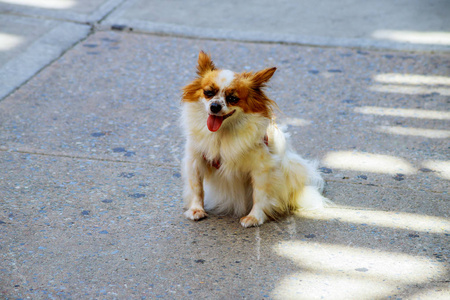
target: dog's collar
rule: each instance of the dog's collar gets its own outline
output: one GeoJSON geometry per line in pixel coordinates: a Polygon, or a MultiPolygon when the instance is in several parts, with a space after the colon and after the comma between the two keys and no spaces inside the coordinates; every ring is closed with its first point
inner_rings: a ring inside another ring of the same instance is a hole
{"type": "MultiPolygon", "coordinates": [[[[207,162],[213,167],[216,169],[219,169],[221,165],[220,159],[218,159],[211,161],[206,158],[205,154],[203,154],[203,159],[207,162]]],[[[268,136],[266,133],[263,139],[264,143],[268,148],[269,144],[268,136]]]]}
{"type": "Polygon", "coordinates": [[[264,144],[268,147],[269,146],[268,141],[269,143],[268,139],[268,135],[266,134],[265,134],[264,139],[264,144]]]}
{"type": "Polygon", "coordinates": [[[211,161],[206,158],[205,154],[203,154],[203,159],[213,167],[217,169],[219,169],[221,165],[220,159],[215,160],[211,161]]]}

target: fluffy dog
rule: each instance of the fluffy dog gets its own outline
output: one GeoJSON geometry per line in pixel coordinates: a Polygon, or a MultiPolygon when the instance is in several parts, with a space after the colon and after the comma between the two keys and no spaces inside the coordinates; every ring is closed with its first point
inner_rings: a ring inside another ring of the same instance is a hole
{"type": "Polygon", "coordinates": [[[264,88],[277,68],[270,68],[255,72],[236,73],[229,70],[218,69],[206,53],[200,52],[198,60],[197,77],[183,89],[182,125],[187,139],[182,170],[184,184],[185,216],[192,220],[199,220],[207,216],[206,211],[221,215],[227,214],[241,217],[240,222],[244,227],[257,226],[269,219],[277,219],[297,209],[314,209],[323,207],[328,200],[321,195],[324,183],[314,164],[305,160],[293,151],[284,134],[275,124],[273,109],[277,104],[266,96],[264,88]]]}

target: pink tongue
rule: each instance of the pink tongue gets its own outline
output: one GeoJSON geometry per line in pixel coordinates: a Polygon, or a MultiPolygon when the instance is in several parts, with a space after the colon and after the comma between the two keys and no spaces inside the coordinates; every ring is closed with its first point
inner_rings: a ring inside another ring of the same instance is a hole
{"type": "Polygon", "coordinates": [[[223,121],[223,117],[222,116],[218,116],[210,115],[209,116],[207,120],[207,124],[208,128],[210,131],[215,132],[220,128],[223,121]]]}

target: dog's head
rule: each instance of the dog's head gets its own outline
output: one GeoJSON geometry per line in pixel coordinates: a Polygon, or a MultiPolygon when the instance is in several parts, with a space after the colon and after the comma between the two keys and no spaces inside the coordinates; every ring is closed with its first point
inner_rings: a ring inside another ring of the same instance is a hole
{"type": "Polygon", "coordinates": [[[276,104],[263,93],[263,88],[275,72],[275,67],[266,69],[256,72],[248,72],[238,73],[228,70],[217,69],[211,60],[210,56],[202,51],[199,55],[198,61],[197,72],[198,78],[183,88],[183,102],[197,102],[199,101],[203,103],[208,116],[206,124],[210,131],[215,132],[228,122],[232,123],[233,119],[237,120],[241,114],[257,114],[268,118],[272,117],[272,107],[276,104]]]}

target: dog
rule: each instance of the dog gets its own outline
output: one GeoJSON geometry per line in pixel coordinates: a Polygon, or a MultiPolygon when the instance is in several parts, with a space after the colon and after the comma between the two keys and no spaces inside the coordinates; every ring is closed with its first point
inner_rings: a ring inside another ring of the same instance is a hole
{"type": "Polygon", "coordinates": [[[197,77],[183,88],[181,122],[186,139],[185,154],[182,164],[182,176],[184,183],[183,197],[186,205],[184,215],[190,220],[199,220],[207,217],[207,212],[219,215],[232,215],[240,218],[241,225],[245,227],[258,226],[269,220],[276,220],[298,209],[315,209],[324,207],[329,201],[321,194],[325,183],[317,170],[317,164],[306,161],[293,151],[285,134],[277,126],[274,119],[274,109],[278,105],[266,96],[264,89],[276,70],[274,67],[255,72],[236,73],[229,70],[217,68],[209,55],[201,51],[198,58],[197,77]]]}

